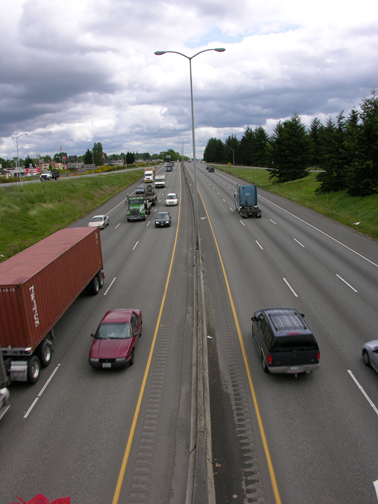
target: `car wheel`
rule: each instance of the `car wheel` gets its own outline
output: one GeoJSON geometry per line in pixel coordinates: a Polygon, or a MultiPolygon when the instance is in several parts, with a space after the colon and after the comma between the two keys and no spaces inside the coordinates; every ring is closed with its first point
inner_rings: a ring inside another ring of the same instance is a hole
{"type": "Polygon", "coordinates": [[[263,370],[265,373],[269,373],[269,370],[266,364],[264,356],[262,358],[262,364],[263,370]]]}
{"type": "Polygon", "coordinates": [[[39,379],[41,366],[38,357],[34,355],[27,360],[27,370],[28,382],[32,384],[35,384],[38,380],[39,379]]]}
{"type": "Polygon", "coordinates": [[[139,339],[142,335],[142,323],[141,323],[139,335],[139,339]]]}
{"type": "Polygon", "coordinates": [[[366,366],[371,367],[370,359],[367,351],[365,349],[363,352],[363,360],[366,366]]]}
{"type": "Polygon", "coordinates": [[[47,367],[50,363],[52,358],[52,348],[51,343],[45,340],[43,340],[38,347],[37,352],[38,356],[43,367],[47,367]]]}
{"type": "Polygon", "coordinates": [[[129,366],[132,366],[134,363],[134,350],[133,348],[129,363],[129,366]]]}

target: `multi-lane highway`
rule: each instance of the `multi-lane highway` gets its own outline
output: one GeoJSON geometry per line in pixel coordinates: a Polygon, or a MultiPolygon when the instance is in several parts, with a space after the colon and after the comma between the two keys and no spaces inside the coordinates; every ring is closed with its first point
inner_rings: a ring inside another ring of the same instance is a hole
{"type": "MultiPolygon", "coordinates": [[[[203,165],[197,165],[197,183],[205,208],[199,206],[199,220],[208,291],[210,328],[209,354],[219,356],[219,367],[213,366],[213,380],[221,381],[224,394],[217,394],[222,404],[212,406],[213,438],[213,455],[226,458],[232,452],[226,468],[219,467],[218,488],[222,489],[226,475],[234,474],[229,486],[237,496],[240,483],[247,502],[258,502],[259,495],[263,502],[272,502],[267,481],[276,485],[275,501],[286,503],[375,503],[377,498],[373,482],[378,479],[378,375],[362,363],[361,350],[364,341],[377,338],[378,310],[378,248],[377,243],[300,206],[260,190],[259,205],[262,210],[262,219],[240,219],[234,208],[235,179],[222,172],[209,173],[203,165]],[[254,311],[269,307],[293,307],[306,314],[306,321],[316,336],[321,351],[320,369],[311,375],[285,376],[265,374],[251,339],[251,317],[254,311]],[[261,451],[261,439],[266,445],[263,450],[272,463],[267,474],[261,451]],[[222,441],[217,447],[216,435],[218,429],[222,441]],[[228,414],[227,428],[220,420],[228,414]],[[230,415],[234,422],[234,432],[230,427],[230,415]],[[232,467],[238,467],[241,473],[235,474],[232,467]]],[[[218,501],[222,503],[221,490],[217,493],[218,501]]]]}
{"type": "MultiPolygon", "coordinates": [[[[205,279],[213,459],[217,503],[377,503],[374,481],[378,480],[378,375],[362,363],[361,348],[364,342],[377,337],[378,315],[378,243],[277,196],[258,191],[262,219],[241,219],[234,209],[235,179],[226,173],[207,171],[205,165],[197,164],[199,223],[205,279]],[[285,376],[265,374],[251,338],[251,317],[254,311],[266,307],[293,307],[306,314],[306,321],[316,336],[321,352],[320,369],[311,375],[285,376]]],[[[127,222],[124,192],[97,209],[96,213],[109,213],[110,225],[101,232],[106,283],[97,297],[81,295],[56,326],[53,360],[36,385],[11,384],[11,408],[0,423],[0,500],[5,504],[16,502],[16,495],[27,501],[40,492],[51,500],[70,495],[72,503],[185,503],[190,447],[193,326],[193,217],[187,188],[177,163],[165,189],[158,189],[159,202],[154,211],[164,210],[164,196],[169,192],[179,193],[179,206],[170,208],[172,227],[155,230],[153,213],[143,222],[127,222]],[[134,366],[115,372],[93,370],[87,362],[91,336],[106,310],[123,307],[143,309],[143,335],[137,346],[134,366]]],[[[87,226],[90,216],[73,225],[87,226]]],[[[187,164],[190,179],[194,165],[187,164]]]]}

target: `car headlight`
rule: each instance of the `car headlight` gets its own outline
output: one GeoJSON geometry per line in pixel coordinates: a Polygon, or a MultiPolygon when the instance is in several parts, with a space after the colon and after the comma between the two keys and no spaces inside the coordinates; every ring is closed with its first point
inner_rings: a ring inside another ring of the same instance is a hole
{"type": "Polygon", "coordinates": [[[90,358],[90,362],[93,363],[98,363],[99,362],[99,358],[90,358]]]}
{"type": "Polygon", "coordinates": [[[126,358],[124,357],[120,358],[116,358],[116,362],[125,362],[126,360],[126,358]]]}

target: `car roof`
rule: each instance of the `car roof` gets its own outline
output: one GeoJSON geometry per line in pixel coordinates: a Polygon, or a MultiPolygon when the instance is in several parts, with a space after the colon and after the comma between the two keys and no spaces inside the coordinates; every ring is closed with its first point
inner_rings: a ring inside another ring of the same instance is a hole
{"type": "Polygon", "coordinates": [[[170,196],[177,197],[176,194],[177,193],[168,193],[167,196],[168,198],[170,196]]]}
{"type": "Polygon", "coordinates": [[[96,218],[102,218],[102,219],[106,217],[105,215],[96,215],[92,217],[92,220],[96,218]]]}
{"type": "Polygon", "coordinates": [[[260,310],[259,313],[263,312],[267,316],[276,332],[286,332],[289,330],[302,331],[310,331],[303,318],[296,309],[287,309],[280,308],[276,309],[270,309],[260,310]]]}
{"type": "Polygon", "coordinates": [[[135,310],[133,309],[116,309],[107,312],[101,321],[101,323],[126,323],[130,321],[132,314],[135,310]]]}

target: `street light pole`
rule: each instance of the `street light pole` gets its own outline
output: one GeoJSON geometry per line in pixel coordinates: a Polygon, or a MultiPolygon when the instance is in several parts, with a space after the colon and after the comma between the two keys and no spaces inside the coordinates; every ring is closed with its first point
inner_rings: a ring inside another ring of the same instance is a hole
{"type": "Polygon", "coordinates": [[[190,57],[182,53],[175,51],[155,51],[154,54],[159,56],[168,53],[172,53],[180,55],[188,59],[189,60],[190,80],[191,109],[192,127],[193,160],[194,180],[194,213],[195,235],[196,249],[199,250],[198,215],[197,190],[196,167],[195,137],[194,117],[193,100],[192,72],[191,60],[195,57],[202,53],[209,51],[223,52],[226,50],[223,48],[215,48],[211,49],[207,49],[200,51],[194,55],[190,57]]]}
{"type": "Polygon", "coordinates": [[[22,136],[26,136],[29,134],[25,133],[23,133],[15,137],[12,137],[16,139],[17,147],[17,168],[19,168],[19,179],[21,183],[21,172],[19,166],[19,154],[18,139],[22,136]]]}
{"type": "Polygon", "coordinates": [[[225,146],[229,148],[232,150],[233,154],[233,167],[234,165],[234,149],[230,147],[227,145],[225,146]]]}

